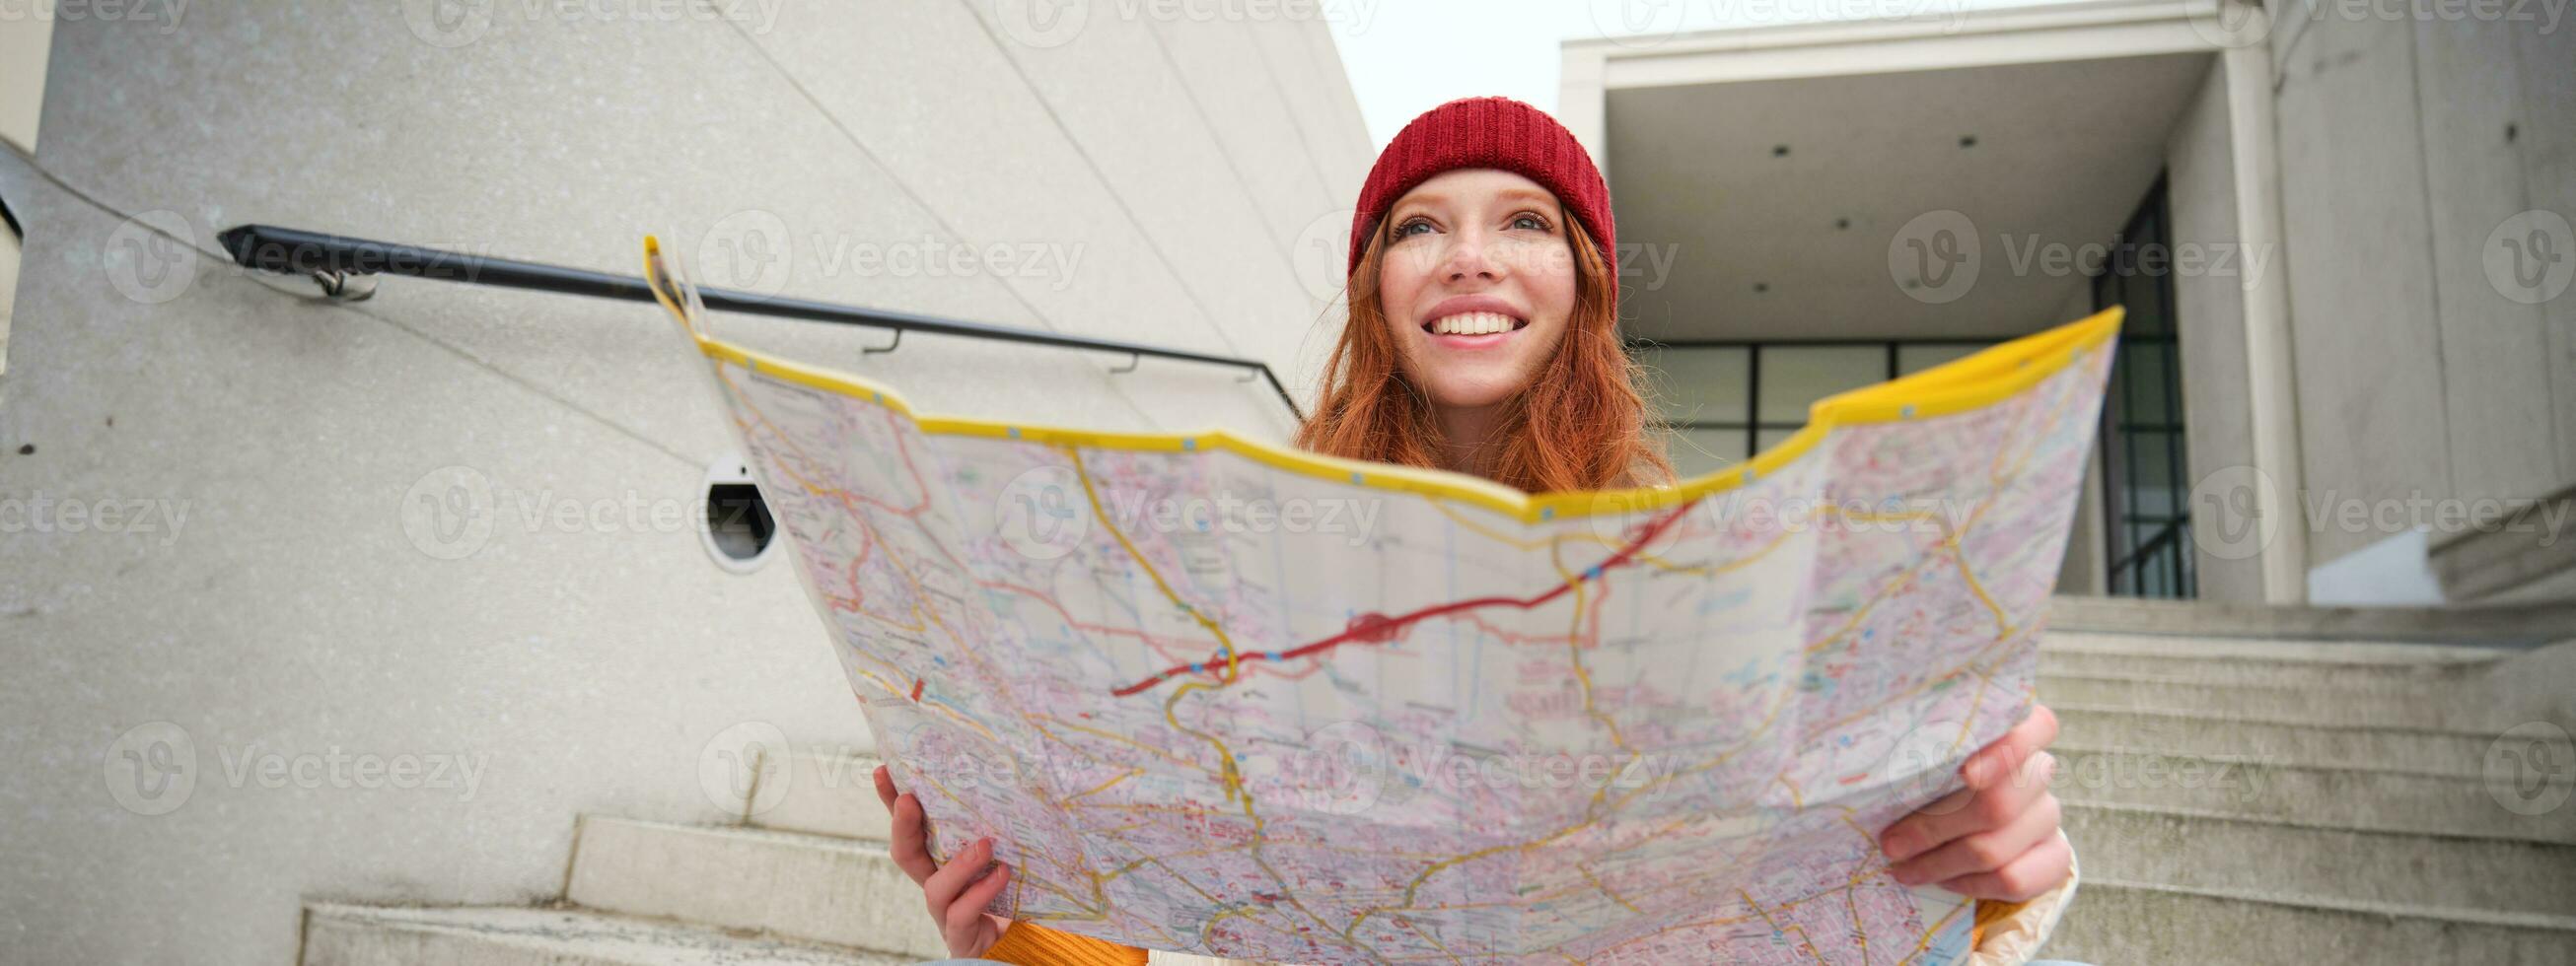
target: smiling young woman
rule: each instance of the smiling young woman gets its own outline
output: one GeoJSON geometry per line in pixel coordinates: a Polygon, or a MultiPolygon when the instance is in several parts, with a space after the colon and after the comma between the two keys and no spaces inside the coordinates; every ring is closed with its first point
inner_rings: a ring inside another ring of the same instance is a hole
{"type": "Polygon", "coordinates": [[[1592,489],[1670,483],[1673,469],[1649,432],[1631,361],[1618,335],[1614,230],[1606,187],[1571,134],[1525,104],[1491,97],[1454,103],[1418,118],[1385,152],[1363,189],[1354,225],[1348,286],[1349,318],[1325,368],[1316,414],[1297,434],[1298,446],[1330,455],[1468,472],[1529,491],[1592,489]],[[1505,126],[1519,126],[1529,139],[1513,143],[1490,135],[1505,126]]]}
{"type": "MultiPolygon", "coordinates": [[[[1301,447],[1336,456],[1466,472],[1529,491],[1666,485],[1674,472],[1654,439],[1617,326],[1616,238],[1607,185],[1575,137],[1543,111],[1504,97],[1453,101],[1416,118],[1385,149],[1364,185],[1354,220],[1348,282],[1349,316],[1324,372],[1318,408],[1295,437],[1301,447]]],[[[2026,963],[2072,893],[2074,861],[2049,784],[2056,719],[2039,706],[2026,719],[1961,764],[1963,789],[1900,820],[1881,833],[1893,880],[1909,885],[1935,884],[1976,900],[1975,963],[2026,963]]],[[[876,788],[893,818],[893,857],[924,888],[926,903],[953,954],[1036,966],[1146,963],[1148,952],[998,918],[984,911],[1010,878],[987,839],[967,844],[943,868],[927,852],[922,808],[879,768],[876,788]]],[[[1154,962],[1209,961],[1154,952],[1154,962]]]]}

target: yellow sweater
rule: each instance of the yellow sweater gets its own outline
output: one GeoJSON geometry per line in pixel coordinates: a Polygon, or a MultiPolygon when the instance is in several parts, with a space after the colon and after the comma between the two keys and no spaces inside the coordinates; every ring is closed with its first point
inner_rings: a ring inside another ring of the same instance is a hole
{"type": "MultiPolygon", "coordinates": [[[[1148,959],[1147,951],[1080,935],[1048,929],[1026,922],[1014,922],[982,957],[1015,966],[1144,966],[1148,959]]],[[[1975,924],[1972,930],[1972,948],[1982,945],[1986,926],[2019,910],[2023,904],[1978,900],[1975,905],[1975,924]]]]}

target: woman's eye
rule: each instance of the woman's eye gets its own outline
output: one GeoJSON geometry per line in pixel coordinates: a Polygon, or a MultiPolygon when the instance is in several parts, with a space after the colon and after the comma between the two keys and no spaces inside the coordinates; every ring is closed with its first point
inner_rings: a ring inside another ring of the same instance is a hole
{"type": "Polygon", "coordinates": [[[1511,226],[1516,228],[1525,227],[1533,230],[1544,231],[1549,230],[1549,224],[1540,216],[1525,213],[1516,217],[1511,226]]]}
{"type": "Polygon", "coordinates": [[[1427,221],[1419,219],[1413,219],[1400,224],[1391,232],[1391,236],[1396,239],[1401,239],[1413,234],[1412,229],[1417,228],[1422,228],[1426,230],[1430,227],[1427,221]]]}

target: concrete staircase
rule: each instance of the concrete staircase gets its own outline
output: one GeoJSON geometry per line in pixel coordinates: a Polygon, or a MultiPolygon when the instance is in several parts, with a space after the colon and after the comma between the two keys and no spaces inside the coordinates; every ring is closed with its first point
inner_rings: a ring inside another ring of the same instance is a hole
{"type": "MultiPolygon", "coordinates": [[[[2041,696],[2063,720],[2056,788],[2087,879],[2045,955],[2104,964],[2345,962],[2576,963],[2576,801],[2530,816],[2507,805],[2533,799],[2530,774],[2498,769],[2501,732],[2521,720],[2566,720],[2576,701],[2576,650],[2425,644],[2446,634],[2441,622],[2368,627],[2419,638],[2417,643],[2367,642],[2329,616],[2301,623],[2275,611],[2214,621],[2209,607],[2063,601],[2042,658],[2041,696]],[[2292,641],[2303,626],[2347,640],[2292,641]]],[[[580,816],[563,899],[556,907],[385,908],[316,903],[307,906],[303,960],[307,964],[889,964],[944,958],[915,888],[886,854],[887,823],[870,786],[874,760],[855,753],[794,752],[761,759],[739,824],[691,826],[596,815],[580,816]]],[[[2561,784],[2576,779],[2576,750],[2554,745],[2543,763],[2561,784]]],[[[2484,628],[2477,636],[2527,646],[2533,638],[2484,628]]]]}
{"type": "MultiPolygon", "coordinates": [[[[2169,605],[2090,605],[2062,610],[2042,657],[2041,697],[2062,719],[2056,786],[2086,879],[2046,955],[2098,963],[2576,963],[2576,804],[2565,801],[2576,761],[2563,739],[2569,702],[2576,702],[2576,665],[2566,644],[2544,651],[2432,641],[2461,635],[2438,625],[2318,628],[2344,640],[2294,640],[2275,614],[2259,625],[2216,623],[2169,605]],[[2525,720],[2561,729],[2529,772],[2518,767],[2529,742],[2503,734],[2525,720]],[[2363,632],[2415,641],[2351,640],[2363,632]]],[[[2531,635],[2469,634],[2526,646],[2531,635]]],[[[2576,635],[2573,621],[2553,633],[2576,635]]]]}
{"type": "Polygon", "coordinates": [[[785,784],[785,792],[752,786],[741,824],[702,827],[587,814],[578,818],[564,895],[556,907],[389,908],[316,903],[307,905],[303,962],[311,966],[435,963],[459,966],[620,966],[627,964],[878,966],[948,958],[922,907],[919,889],[894,865],[886,849],[887,820],[871,789],[876,760],[858,755],[797,752],[758,760],[758,782],[785,784]]]}

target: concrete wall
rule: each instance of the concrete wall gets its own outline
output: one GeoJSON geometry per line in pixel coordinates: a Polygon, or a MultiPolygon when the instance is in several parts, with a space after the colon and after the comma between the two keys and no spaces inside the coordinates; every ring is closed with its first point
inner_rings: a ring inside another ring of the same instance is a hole
{"type": "Polygon", "coordinates": [[[38,128],[53,20],[49,17],[21,15],[0,17],[0,136],[30,149],[34,146],[38,128]]]}
{"type": "MultiPolygon", "coordinates": [[[[317,303],[302,284],[239,275],[212,256],[216,229],[256,221],[632,272],[642,232],[711,256],[750,239],[785,257],[734,278],[819,298],[1257,356],[1301,386],[1321,351],[1338,247],[1301,272],[1299,248],[1343,235],[1369,144],[1323,23],[1129,20],[1099,4],[1069,37],[984,2],[786,2],[772,20],[637,19],[502,2],[461,23],[405,19],[426,4],[196,3],[180,21],[58,22],[38,162],[85,198],[0,160],[0,184],[31,229],[0,409],[1,750],[0,926],[14,962],[287,962],[295,955],[300,899],[512,903],[556,894],[576,812],[713,820],[729,741],[767,725],[799,745],[865,741],[827,641],[784,557],[747,577],[723,573],[675,517],[696,511],[702,468],[735,445],[670,323],[649,307],[398,279],[364,304],[317,303]],[[850,245],[943,247],[1025,245],[1073,261],[1071,272],[955,275],[853,268],[850,245]],[[468,512],[490,535],[451,543],[426,529],[461,521],[436,503],[460,480],[491,500],[468,512]],[[551,512],[605,506],[610,516],[567,526],[551,512]]],[[[894,381],[929,409],[1114,426],[1228,426],[1277,438],[1290,428],[1279,402],[1227,372],[1156,362],[1113,376],[1123,358],[912,337],[893,355],[861,356],[879,333],[720,316],[719,328],[756,345],[894,381]]]]}
{"type": "MultiPolygon", "coordinates": [[[[2176,271],[2173,278],[2187,443],[2187,479],[2198,482],[2230,468],[2255,466],[2246,344],[2244,286],[2252,259],[2277,260],[2278,251],[2248,252],[2240,245],[2224,59],[2213,57],[2207,78],[2172,130],[2166,149],[2167,200],[2174,250],[2206,252],[2200,271],[2176,271]]],[[[2220,602],[2261,603],[2264,597],[2260,567],[2243,535],[2218,532],[2219,518],[2193,506],[2198,597],[2220,602]]]]}
{"type": "MultiPolygon", "coordinates": [[[[2104,513],[2105,481],[2103,447],[2099,438],[2088,458],[2087,470],[2061,568],[2054,590],[2061,595],[2102,595],[2108,592],[2107,528],[2104,513]]],[[[2090,281],[2078,281],[2054,318],[2079,319],[2094,312],[2090,281]]]]}
{"type": "MultiPolygon", "coordinates": [[[[2299,407],[2308,499],[2322,504],[2539,498],[2576,479],[2576,295],[2528,305],[2489,278],[2488,260],[2512,256],[2498,249],[2497,230],[2518,213],[2535,209],[2576,216],[2576,29],[2521,20],[2413,20],[2314,16],[2293,4],[2273,34],[2287,262],[2294,321],[2299,407]]],[[[2311,528],[2310,568],[2337,559],[2407,528],[2329,522],[2311,528]]]]}

